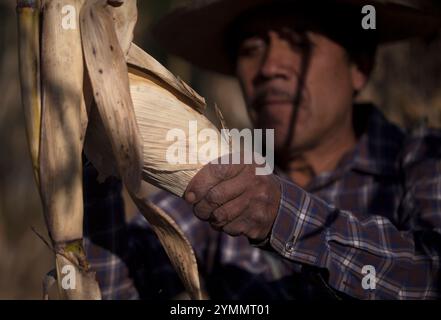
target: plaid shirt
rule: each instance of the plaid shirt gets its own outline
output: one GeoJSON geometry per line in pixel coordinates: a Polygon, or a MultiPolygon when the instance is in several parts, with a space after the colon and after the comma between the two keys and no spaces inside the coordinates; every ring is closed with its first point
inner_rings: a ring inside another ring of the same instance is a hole
{"type": "MultiPolygon", "coordinates": [[[[304,189],[297,186],[286,177],[279,175],[282,191],[280,206],[269,240],[263,247],[254,246],[244,237],[233,237],[212,230],[208,224],[194,217],[191,206],[181,199],[165,192],[158,192],[151,200],[176,220],[193,246],[198,262],[203,287],[212,299],[310,299],[333,298],[386,299],[433,299],[441,297],[440,261],[441,245],[441,132],[423,128],[409,135],[390,123],[372,106],[355,106],[357,128],[361,130],[360,138],[355,148],[343,157],[334,171],[320,174],[304,189]]],[[[92,266],[96,271],[104,299],[171,299],[184,290],[164,251],[144,218],[140,214],[129,224],[125,223],[120,181],[111,178],[101,185],[96,183],[96,170],[90,164],[85,167],[85,218],[86,250],[92,266]]]]}

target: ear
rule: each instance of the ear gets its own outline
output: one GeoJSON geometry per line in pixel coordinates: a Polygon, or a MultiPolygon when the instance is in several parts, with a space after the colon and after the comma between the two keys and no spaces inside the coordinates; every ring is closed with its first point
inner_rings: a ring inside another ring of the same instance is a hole
{"type": "Polygon", "coordinates": [[[371,53],[362,53],[353,55],[351,59],[351,75],[353,88],[355,92],[359,92],[364,88],[368,81],[370,77],[374,67],[375,59],[375,50],[371,53]]]}
{"type": "Polygon", "coordinates": [[[350,69],[351,75],[352,85],[355,92],[358,92],[362,90],[365,86],[367,82],[368,78],[368,77],[365,72],[363,72],[360,68],[358,64],[354,63],[352,63],[351,70],[350,69]]]}

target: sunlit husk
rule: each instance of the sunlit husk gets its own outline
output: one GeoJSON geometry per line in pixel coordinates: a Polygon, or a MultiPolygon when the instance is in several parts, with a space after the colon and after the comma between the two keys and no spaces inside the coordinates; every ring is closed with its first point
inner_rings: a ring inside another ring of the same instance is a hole
{"type": "Polygon", "coordinates": [[[143,161],[144,161],[143,174],[144,179],[161,188],[169,191],[178,196],[182,196],[189,182],[204,164],[228,152],[228,147],[227,143],[215,126],[204,116],[194,109],[183,99],[181,94],[170,90],[168,86],[160,83],[153,77],[143,76],[139,73],[130,72],[130,83],[131,93],[138,125],[142,136],[144,152],[143,161]],[[212,140],[200,140],[200,132],[209,130],[212,135],[212,140]],[[202,145],[207,152],[202,152],[202,145]]]}

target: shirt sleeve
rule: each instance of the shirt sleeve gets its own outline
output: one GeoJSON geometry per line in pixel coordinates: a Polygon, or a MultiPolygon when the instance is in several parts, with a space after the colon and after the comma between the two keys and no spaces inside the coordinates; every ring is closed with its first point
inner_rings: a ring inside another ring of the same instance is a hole
{"type": "Polygon", "coordinates": [[[323,270],[328,284],[334,289],[354,298],[367,299],[435,299],[441,297],[440,287],[441,219],[441,165],[439,148],[421,150],[424,143],[412,149],[403,163],[404,181],[406,191],[400,209],[401,219],[406,220],[406,228],[398,228],[388,219],[375,213],[363,216],[339,209],[308,193],[291,182],[279,178],[282,186],[282,196],[278,214],[270,238],[271,247],[287,259],[323,270]]]}

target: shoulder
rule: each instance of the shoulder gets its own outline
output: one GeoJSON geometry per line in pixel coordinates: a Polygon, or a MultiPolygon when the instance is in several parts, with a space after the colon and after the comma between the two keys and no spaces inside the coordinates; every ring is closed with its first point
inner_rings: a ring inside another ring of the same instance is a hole
{"type": "Polygon", "coordinates": [[[407,133],[404,141],[402,153],[402,163],[403,167],[409,167],[424,162],[431,162],[438,163],[441,159],[441,130],[423,126],[407,133]]]}
{"type": "MultiPolygon", "coordinates": [[[[404,144],[400,163],[401,169],[404,175],[404,181],[408,188],[414,191],[418,189],[422,192],[423,197],[435,196],[438,197],[439,192],[437,187],[441,181],[441,130],[422,127],[407,134],[404,144]]],[[[414,196],[418,196],[416,193],[414,196]]]]}

